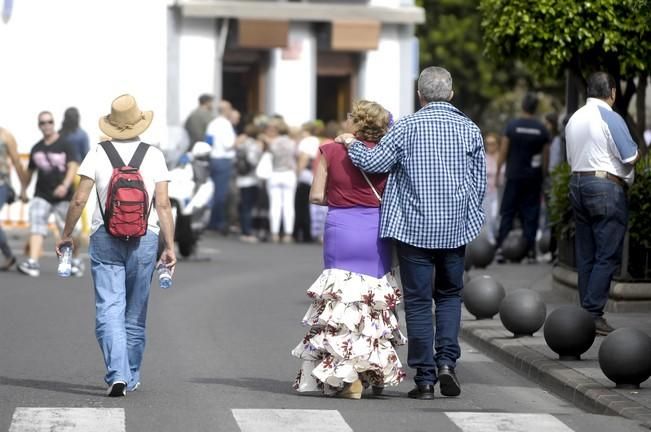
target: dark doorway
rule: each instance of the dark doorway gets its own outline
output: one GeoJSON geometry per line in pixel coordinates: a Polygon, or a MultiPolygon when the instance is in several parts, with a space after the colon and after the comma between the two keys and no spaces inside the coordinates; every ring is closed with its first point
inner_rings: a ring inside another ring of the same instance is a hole
{"type": "Polygon", "coordinates": [[[326,122],[331,120],[342,121],[346,119],[346,114],[351,110],[351,78],[349,75],[343,76],[325,76],[319,75],[317,78],[317,118],[326,122]]]}
{"type": "Polygon", "coordinates": [[[264,111],[264,87],[265,83],[264,79],[265,73],[266,57],[255,51],[227,51],[225,55],[222,71],[222,95],[223,99],[230,101],[234,108],[240,111],[243,118],[249,117],[264,111]]]}

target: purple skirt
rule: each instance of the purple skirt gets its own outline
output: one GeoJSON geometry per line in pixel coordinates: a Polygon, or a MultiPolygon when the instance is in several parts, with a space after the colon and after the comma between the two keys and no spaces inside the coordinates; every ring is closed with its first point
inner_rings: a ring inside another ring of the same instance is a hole
{"type": "Polygon", "coordinates": [[[380,278],[391,271],[391,257],[390,240],[379,238],[380,209],[364,207],[342,208],[329,207],[325,223],[324,240],[324,268],[345,270],[380,278]]]}

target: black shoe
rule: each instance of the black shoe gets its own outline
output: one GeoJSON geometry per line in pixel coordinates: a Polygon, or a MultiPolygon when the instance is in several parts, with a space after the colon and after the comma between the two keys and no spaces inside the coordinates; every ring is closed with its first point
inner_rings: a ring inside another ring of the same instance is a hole
{"type": "Polygon", "coordinates": [[[372,388],[372,394],[375,396],[382,396],[384,389],[384,387],[382,386],[377,386],[373,385],[372,388]]]}
{"type": "Polygon", "coordinates": [[[126,386],[127,388],[126,382],[122,381],[114,381],[109,387],[107,391],[107,396],[112,397],[122,397],[126,396],[126,386]]]}
{"type": "Polygon", "coordinates": [[[599,317],[595,319],[595,329],[596,329],[595,333],[598,335],[605,336],[614,331],[615,329],[611,326],[609,324],[603,317],[599,317]]]}
{"type": "Polygon", "coordinates": [[[429,400],[434,399],[434,386],[430,384],[426,384],[420,385],[417,384],[415,388],[408,392],[408,397],[414,399],[429,400]]]}
{"type": "Polygon", "coordinates": [[[454,368],[446,365],[438,368],[438,377],[440,385],[440,391],[442,395],[447,396],[459,396],[461,391],[460,385],[455,373],[454,368]]]}
{"type": "Polygon", "coordinates": [[[506,263],[506,260],[504,256],[501,248],[498,248],[495,253],[495,259],[496,263],[501,264],[502,264],[506,263]]]}

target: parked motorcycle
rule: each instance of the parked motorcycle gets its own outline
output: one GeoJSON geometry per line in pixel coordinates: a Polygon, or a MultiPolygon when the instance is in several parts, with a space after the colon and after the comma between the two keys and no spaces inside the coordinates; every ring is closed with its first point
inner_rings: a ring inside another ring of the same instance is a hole
{"type": "Polygon", "coordinates": [[[196,142],[191,151],[182,155],[177,166],[170,170],[171,181],[169,185],[168,193],[172,205],[175,222],[175,242],[177,243],[180,255],[185,258],[195,255],[198,242],[209,221],[210,213],[210,204],[213,198],[214,186],[210,176],[210,155],[211,149],[210,145],[204,142],[196,142]]]}

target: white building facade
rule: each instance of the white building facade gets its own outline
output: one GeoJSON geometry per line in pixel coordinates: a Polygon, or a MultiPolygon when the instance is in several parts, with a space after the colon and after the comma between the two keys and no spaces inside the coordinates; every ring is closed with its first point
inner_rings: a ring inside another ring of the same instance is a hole
{"type": "MultiPolygon", "coordinates": [[[[170,126],[179,126],[196,106],[199,94],[206,93],[230,100],[242,114],[282,114],[290,125],[299,125],[312,119],[343,120],[355,99],[370,99],[382,104],[397,117],[413,112],[418,59],[414,26],[425,21],[424,11],[411,0],[140,0],[14,0],[4,3],[0,25],[0,125],[10,130],[17,139],[19,152],[25,155],[41,137],[37,124],[37,113],[46,110],[52,112],[59,128],[65,108],[76,106],[81,114],[81,125],[89,134],[92,146],[101,139],[97,118],[108,113],[111,101],[120,94],[129,93],[135,96],[141,108],[155,113],[152,125],[142,138],[148,142],[165,144],[170,126]]],[[[0,220],[24,218],[24,210],[19,203],[0,211],[0,220]]]]}
{"type": "Polygon", "coordinates": [[[168,89],[170,104],[167,122],[178,123],[194,108],[199,93],[212,92],[218,97],[229,100],[243,113],[283,114],[289,124],[297,125],[316,118],[323,120],[343,120],[354,99],[370,99],[381,103],[398,117],[414,111],[414,84],[418,71],[418,47],[414,34],[414,25],[424,22],[424,10],[413,5],[413,0],[305,0],[301,1],[247,0],[177,0],[170,10],[168,25],[170,56],[178,60],[169,64],[168,75],[177,77],[168,89]]]}

